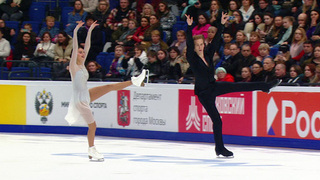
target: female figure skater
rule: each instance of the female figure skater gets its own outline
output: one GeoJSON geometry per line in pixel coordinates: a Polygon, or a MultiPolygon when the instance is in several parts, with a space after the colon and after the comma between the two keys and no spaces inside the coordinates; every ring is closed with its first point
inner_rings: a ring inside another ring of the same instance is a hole
{"type": "Polygon", "coordinates": [[[89,89],[87,88],[88,72],[84,64],[87,55],[90,49],[91,34],[94,27],[99,26],[95,21],[89,28],[85,43],[84,49],[81,47],[78,48],[77,32],[80,27],[85,23],[80,21],[74,30],[75,35],[73,39],[73,50],[70,61],[69,70],[71,75],[73,90],[72,97],[69,105],[68,112],[65,118],[68,122],[71,125],[77,122],[82,121],[87,123],[89,128],[87,135],[89,147],[88,155],[89,159],[93,159],[97,160],[102,161],[104,160],[103,155],[99,153],[96,149],[94,145],[94,141],[96,128],[96,123],[92,114],[92,112],[89,106],[89,103],[97,99],[110,91],[114,91],[123,89],[133,84],[137,86],[144,86],[143,81],[145,78],[145,70],[137,77],[132,77],[131,81],[127,81],[119,83],[100,86],[89,89]]]}
{"type": "Polygon", "coordinates": [[[188,25],[187,34],[187,59],[194,74],[195,78],[195,94],[198,96],[199,100],[207,112],[213,122],[214,137],[216,146],[215,151],[217,156],[221,155],[225,157],[229,157],[233,156],[233,153],[225,148],[224,145],[222,135],[222,122],[218,111],[215,104],[215,100],[217,96],[228,93],[235,92],[247,91],[260,90],[267,92],[273,87],[274,87],[280,83],[279,81],[274,81],[271,83],[263,83],[265,82],[257,83],[242,83],[220,82],[216,82],[214,77],[215,71],[213,59],[214,54],[220,48],[220,44],[219,44],[223,27],[228,19],[228,15],[222,12],[221,23],[217,24],[218,28],[217,32],[212,42],[207,45],[209,46],[205,48],[205,40],[203,35],[196,35],[192,38],[192,30],[193,18],[189,15],[185,15],[187,20],[188,25]]]}

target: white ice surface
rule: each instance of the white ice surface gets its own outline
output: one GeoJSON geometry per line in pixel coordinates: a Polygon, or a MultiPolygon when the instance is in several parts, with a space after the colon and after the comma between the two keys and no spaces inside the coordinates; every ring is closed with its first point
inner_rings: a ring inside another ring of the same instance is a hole
{"type": "Polygon", "coordinates": [[[214,145],[207,143],[195,143],[152,140],[107,137],[97,136],[95,144],[98,150],[105,156],[105,162],[99,162],[89,161],[87,154],[87,141],[86,136],[77,135],[37,134],[22,134],[0,133],[0,180],[123,180],[172,180],[187,180],[191,179],[200,180],[287,180],[316,180],[320,179],[320,151],[315,150],[293,149],[247,146],[226,145],[227,148],[234,152],[235,157],[231,159],[217,158],[214,153],[214,145]]]}

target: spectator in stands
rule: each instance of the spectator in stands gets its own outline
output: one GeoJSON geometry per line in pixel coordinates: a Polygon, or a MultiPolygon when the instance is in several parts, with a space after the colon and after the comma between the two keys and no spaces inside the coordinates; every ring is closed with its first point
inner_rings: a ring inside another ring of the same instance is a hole
{"type": "Polygon", "coordinates": [[[130,77],[139,75],[146,64],[147,64],[148,60],[145,50],[143,45],[137,44],[139,45],[135,45],[134,52],[135,50],[135,54],[134,57],[130,58],[129,61],[123,61],[123,65],[122,63],[123,68],[127,69],[127,78],[126,76],[125,80],[130,77]]]}
{"type": "Polygon", "coordinates": [[[109,0],[99,0],[99,2],[98,6],[92,14],[92,17],[93,15],[94,19],[96,19],[98,24],[99,24],[101,29],[105,29],[106,28],[105,25],[107,24],[105,24],[108,17],[111,11],[109,8],[110,8],[110,5],[109,0]]]}
{"type": "MultiPolygon", "coordinates": [[[[211,5],[209,11],[206,12],[209,17],[209,19],[208,23],[214,26],[215,26],[220,23],[221,19],[222,9],[220,2],[217,0],[212,0],[211,3],[211,5]]],[[[199,15],[198,18],[200,15],[199,13],[199,15]]],[[[199,17],[198,20],[199,22],[199,17]]]]}
{"type": "Polygon", "coordinates": [[[125,18],[122,19],[121,27],[120,25],[117,29],[117,30],[114,31],[111,36],[111,40],[112,44],[116,44],[115,43],[121,36],[124,32],[128,31],[129,27],[129,19],[125,17],[125,18]]]}
{"type": "Polygon", "coordinates": [[[301,82],[304,83],[310,83],[314,80],[315,76],[315,66],[316,68],[315,64],[310,64],[312,63],[308,64],[307,64],[304,69],[304,75],[302,77],[301,82]]]}
{"type": "Polygon", "coordinates": [[[270,82],[276,79],[275,72],[275,64],[274,60],[270,57],[268,57],[264,60],[263,64],[263,68],[265,72],[264,77],[264,81],[266,82],[270,82]]]}
{"type": "Polygon", "coordinates": [[[247,34],[249,34],[254,31],[259,32],[259,30],[264,31],[265,31],[265,25],[263,21],[263,15],[262,13],[258,13],[254,15],[254,17],[253,22],[247,22],[245,26],[244,31],[247,34]]]}
{"type": "Polygon", "coordinates": [[[260,34],[257,32],[251,32],[250,35],[250,44],[252,56],[253,54],[255,57],[260,56],[259,51],[259,47],[261,43],[260,42],[260,34]]]}
{"type": "Polygon", "coordinates": [[[317,65],[315,68],[315,77],[309,82],[312,83],[320,83],[320,65],[317,65]]]}
{"type": "Polygon", "coordinates": [[[14,29],[7,27],[4,20],[2,19],[0,19],[0,29],[2,29],[3,34],[3,38],[4,38],[10,42],[11,43],[13,37],[16,33],[14,29]]]}
{"type": "Polygon", "coordinates": [[[117,29],[121,24],[123,18],[126,17],[129,19],[134,19],[136,18],[136,14],[135,11],[130,8],[130,4],[129,0],[120,0],[120,6],[111,10],[111,12],[106,22],[107,26],[108,27],[113,31],[117,29]]]}
{"type": "Polygon", "coordinates": [[[160,76],[159,79],[166,79],[166,75],[167,76],[170,64],[169,59],[168,61],[167,51],[165,50],[159,50],[157,53],[157,58],[160,64],[161,68],[160,76]]]}
{"type": "Polygon", "coordinates": [[[205,45],[209,45],[207,44],[212,43],[213,38],[214,38],[217,31],[217,28],[214,26],[210,26],[208,29],[207,34],[208,32],[207,38],[205,38],[205,45]]]}
{"type": "Polygon", "coordinates": [[[315,45],[314,49],[313,56],[312,58],[306,61],[303,61],[305,62],[301,65],[303,69],[307,64],[313,64],[317,66],[318,65],[320,65],[320,45],[318,44],[316,45],[315,45]]]}
{"type": "Polygon", "coordinates": [[[68,13],[68,24],[66,25],[65,32],[72,37],[73,37],[73,31],[77,24],[77,22],[81,21],[85,22],[85,19],[87,15],[87,13],[88,12],[84,11],[82,1],[80,0],[75,0],[74,6],[74,10],[72,12],[68,13]]]}
{"type": "Polygon", "coordinates": [[[250,18],[250,20],[254,20],[256,14],[265,14],[267,13],[274,14],[275,9],[274,8],[270,3],[269,5],[269,0],[258,0],[258,6],[253,8],[255,8],[255,9],[250,18]]]}
{"type": "Polygon", "coordinates": [[[311,10],[315,9],[317,6],[317,1],[315,0],[303,0],[303,2],[302,6],[300,6],[294,15],[294,17],[296,17],[300,14],[302,13],[306,13],[308,16],[309,18],[310,16],[311,10]]]}
{"type": "Polygon", "coordinates": [[[302,57],[304,54],[303,48],[303,44],[307,39],[306,33],[304,29],[302,28],[297,28],[294,33],[291,45],[290,46],[290,54],[291,58],[297,62],[299,62],[302,57]]]}
{"type": "Polygon", "coordinates": [[[51,40],[52,38],[50,33],[48,32],[43,33],[41,40],[36,47],[35,51],[34,52],[34,57],[32,60],[37,62],[39,63],[43,61],[53,61],[55,55],[54,52],[55,44],[51,42],[51,40]]]}
{"type": "Polygon", "coordinates": [[[33,43],[31,44],[35,46],[37,43],[37,39],[36,41],[37,35],[32,29],[32,25],[28,23],[26,23],[20,30],[20,31],[18,35],[17,39],[22,39],[22,36],[24,32],[26,32],[30,33],[31,37],[30,42],[33,43]]]}
{"type": "Polygon", "coordinates": [[[248,22],[249,20],[249,19],[254,11],[255,10],[253,4],[253,0],[242,0],[242,5],[239,10],[241,11],[243,16],[243,20],[244,22],[248,22]]]}
{"type": "Polygon", "coordinates": [[[261,43],[258,49],[259,51],[259,53],[260,55],[256,57],[257,60],[262,62],[262,64],[265,58],[270,56],[270,46],[266,43],[261,43]]]}
{"type": "Polygon", "coordinates": [[[189,6],[186,6],[181,14],[181,19],[184,20],[185,20],[185,14],[187,14],[193,17],[194,22],[197,23],[198,19],[197,16],[198,18],[199,13],[202,13],[207,11],[208,10],[209,10],[211,4],[211,0],[198,0],[196,1],[188,1],[189,6]]]}
{"type": "Polygon", "coordinates": [[[161,66],[158,60],[157,59],[157,52],[153,50],[152,50],[147,53],[148,61],[148,62],[144,68],[149,70],[149,80],[150,82],[154,82],[156,78],[158,78],[160,76],[161,70],[161,66]]]}
{"type": "Polygon", "coordinates": [[[252,66],[251,69],[252,69],[252,73],[251,82],[263,82],[265,81],[264,74],[263,66],[262,62],[258,61],[255,61],[252,66]]]}
{"type": "Polygon", "coordinates": [[[126,69],[123,68],[122,63],[124,59],[129,60],[129,55],[128,57],[125,53],[125,50],[123,46],[119,45],[118,44],[115,48],[115,56],[110,67],[109,71],[106,75],[106,78],[122,78],[126,73],[126,69]]]}
{"type": "Polygon", "coordinates": [[[290,67],[289,75],[290,73],[290,79],[286,82],[289,83],[300,83],[301,80],[302,70],[300,66],[296,64],[295,64],[290,67]]]}
{"type": "MultiPolygon", "coordinates": [[[[286,41],[288,41],[291,36],[291,35],[293,31],[293,24],[294,20],[292,16],[287,16],[283,18],[283,31],[280,31],[280,37],[277,39],[279,40],[274,47],[278,47],[286,41]]],[[[290,40],[291,42],[291,39],[290,40]]]]}
{"type": "MultiPolygon", "coordinates": [[[[221,44],[221,46],[218,53],[219,53],[220,56],[223,56],[224,49],[223,49],[225,44],[232,43],[236,42],[235,41],[234,39],[233,41],[233,34],[232,36],[231,32],[227,31],[224,31],[223,34],[223,40],[221,44]]],[[[219,41],[218,43],[220,43],[219,41]]]]}
{"type": "Polygon", "coordinates": [[[10,54],[11,49],[9,41],[7,41],[4,37],[3,39],[4,34],[2,29],[0,29],[0,67],[2,64],[3,60],[7,60],[6,59],[10,54]]]}
{"type": "Polygon", "coordinates": [[[198,17],[198,23],[192,30],[192,34],[193,36],[202,34],[204,37],[206,39],[208,35],[208,29],[210,26],[209,22],[209,18],[208,18],[207,14],[203,13],[200,13],[198,17]]]}
{"type": "Polygon", "coordinates": [[[283,23],[283,18],[280,16],[276,16],[274,20],[274,24],[272,29],[270,33],[266,35],[265,40],[265,42],[269,44],[271,46],[275,44],[281,39],[279,39],[280,31],[284,28],[282,27],[283,23]]]}
{"type": "Polygon", "coordinates": [[[72,50],[73,48],[72,43],[72,39],[66,32],[62,31],[58,34],[57,41],[57,42],[54,49],[55,55],[54,60],[58,62],[61,62],[65,63],[70,61],[72,50]]]}
{"type": "Polygon", "coordinates": [[[275,68],[275,74],[276,78],[280,80],[281,78],[282,82],[286,82],[284,83],[289,82],[287,81],[291,78],[290,77],[286,70],[286,65],[282,63],[280,63],[276,65],[275,68]]]}
{"type": "Polygon", "coordinates": [[[320,20],[320,10],[318,8],[314,8],[316,9],[311,10],[310,17],[310,23],[308,24],[308,28],[306,32],[307,38],[310,39],[314,33],[317,25],[319,24],[320,20]]]}
{"type": "Polygon", "coordinates": [[[186,34],[184,30],[178,30],[176,36],[177,36],[177,40],[173,41],[171,45],[169,46],[171,47],[175,46],[178,47],[178,48],[181,53],[186,46],[186,34]]]}
{"type": "Polygon", "coordinates": [[[22,34],[22,38],[20,39],[18,39],[18,41],[13,52],[13,59],[16,60],[28,61],[34,57],[33,52],[34,54],[35,48],[31,41],[31,34],[28,32],[23,32],[22,34]]]}
{"type": "Polygon", "coordinates": [[[228,43],[224,45],[223,48],[223,52],[218,59],[218,60],[215,61],[215,68],[226,66],[230,63],[231,60],[229,59],[232,58],[231,53],[230,47],[231,43],[228,43]]]}
{"type": "Polygon", "coordinates": [[[160,19],[160,23],[163,30],[166,34],[166,40],[164,41],[171,43],[171,34],[173,25],[176,23],[176,17],[169,8],[167,3],[163,1],[159,3],[159,8],[157,14],[157,15],[160,19]]]}
{"type": "Polygon", "coordinates": [[[242,79],[241,82],[251,82],[251,77],[252,79],[251,72],[252,74],[250,67],[243,67],[241,71],[241,75],[242,79]]]}
{"type": "Polygon", "coordinates": [[[230,46],[230,52],[231,58],[228,58],[228,61],[223,62],[223,64],[221,66],[225,68],[227,72],[233,75],[236,73],[237,66],[238,62],[241,57],[241,54],[240,49],[237,45],[236,43],[231,43],[230,46]]]}
{"type": "Polygon", "coordinates": [[[241,53],[238,59],[233,63],[232,67],[231,69],[230,67],[228,72],[235,78],[235,81],[241,81],[242,77],[241,74],[243,66],[244,67],[248,67],[252,66],[253,62],[255,62],[256,58],[251,54],[251,50],[249,45],[247,44],[245,44],[241,49],[241,53]]]}
{"type": "Polygon", "coordinates": [[[156,15],[151,15],[149,19],[150,21],[150,27],[146,30],[144,34],[144,38],[143,41],[151,41],[151,32],[155,30],[158,30],[160,33],[161,38],[163,38],[163,30],[159,21],[159,17],[156,15]]]}
{"type": "Polygon", "coordinates": [[[135,33],[137,28],[137,24],[138,24],[136,20],[132,19],[130,19],[128,23],[128,30],[121,35],[118,40],[115,41],[116,44],[114,45],[121,45],[125,47],[127,48],[125,49],[129,49],[133,48],[135,41],[131,40],[134,33],[135,33]]]}
{"type": "Polygon", "coordinates": [[[182,75],[180,63],[178,62],[181,62],[181,58],[179,49],[177,47],[173,46],[168,49],[168,53],[169,53],[168,59],[170,63],[167,76],[164,78],[167,80],[176,80],[178,82],[181,77],[183,77],[182,75]]]}
{"type": "Polygon", "coordinates": [[[137,15],[137,19],[140,20],[142,16],[143,17],[149,17],[149,19],[151,15],[155,15],[156,14],[152,5],[148,3],[146,3],[143,5],[142,12],[138,14],[137,15]]]}
{"type": "Polygon", "coordinates": [[[55,27],[55,18],[52,16],[47,16],[46,19],[46,26],[42,27],[40,31],[39,30],[39,34],[38,37],[42,37],[42,36],[45,32],[49,32],[51,37],[52,37],[52,42],[56,42],[57,36],[59,33],[59,28],[57,27],[55,27]]]}
{"type": "Polygon", "coordinates": [[[143,12],[143,8],[146,3],[148,3],[152,5],[153,9],[156,12],[157,11],[159,7],[159,2],[160,4],[161,0],[151,0],[153,1],[147,0],[136,0],[136,12],[137,14],[141,14],[143,12]]]}
{"type": "Polygon", "coordinates": [[[161,49],[167,50],[168,49],[168,45],[161,39],[160,32],[158,30],[153,30],[151,33],[152,39],[150,42],[142,43],[145,44],[145,45],[147,52],[151,50],[154,50],[156,52],[161,49]]]}
{"type": "Polygon", "coordinates": [[[0,5],[0,11],[2,12],[2,16],[1,18],[6,21],[15,21],[28,20],[28,12],[32,2],[32,0],[6,0],[5,2],[0,5]]]}
{"type": "Polygon", "coordinates": [[[304,29],[306,32],[309,27],[307,23],[308,23],[308,15],[305,13],[301,13],[300,15],[299,13],[298,20],[298,27],[300,27],[304,29]]]}
{"type": "Polygon", "coordinates": [[[227,71],[222,67],[220,67],[216,69],[216,74],[217,78],[216,81],[219,82],[234,82],[234,78],[231,74],[227,73],[227,71]]]}
{"type": "Polygon", "coordinates": [[[278,63],[282,63],[286,65],[287,69],[288,73],[289,72],[289,68],[294,64],[296,64],[296,62],[291,58],[290,53],[290,49],[288,45],[284,44],[279,47],[278,53],[274,59],[274,60],[278,65],[278,63]]]}
{"type": "Polygon", "coordinates": [[[229,3],[228,10],[228,14],[229,16],[233,16],[233,12],[234,12],[240,9],[240,2],[237,0],[230,0],[229,3]]]}
{"type": "Polygon", "coordinates": [[[258,34],[259,33],[261,38],[261,42],[266,42],[265,39],[266,36],[271,33],[272,30],[274,26],[274,18],[272,14],[268,13],[267,13],[263,15],[264,23],[265,25],[264,30],[259,28],[258,30],[258,34]]]}
{"type": "Polygon", "coordinates": [[[237,46],[241,48],[244,44],[249,44],[248,39],[246,35],[243,30],[239,30],[238,32],[237,30],[236,37],[236,44],[239,45],[237,46]]]}
{"type": "Polygon", "coordinates": [[[187,80],[193,79],[193,75],[192,71],[190,67],[190,64],[188,63],[186,55],[187,51],[187,47],[185,47],[182,52],[182,54],[180,58],[178,60],[179,65],[180,63],[182,77],[178,80],[178,83],[183,83],[184,78],[185,79],[189,79],[187,80]]]}
{"type": "MultiPolygon", "coordinates": [[[[86,62],[90,61],[91,60],[95,60],[97,55],[103,50],[103,37],[101,29],[97,26],[92,30],[91,41],[91,47],[87,55],[86,62]]],[[[95,21],[95,20],[92,15],[88,15],[85,20],[85,26],[83,26],[79,29],[78,34],[78,42],[81,47],[84,47],[87,35],[88,30],[90,27],[95,21]]]]}
{"type": "Polygon", "coordinates": [[[243,21],[243,17],[240,11],[238,10],[237,10],[233,12],[233,16],[230,17],[234,18],[233,17],[235,18],[232,20],[228,20],[228,23],[225,24],[225,31],[232,32],[230,33],[234,36],[239,30],[244,30],[245,24],[247,24],[243,21]]]}
{"type": "Polygon", "coordinates": [[[128,37],[129,38],[135,42],[135,43],[139,43],[143,41],[144,39],[144,34],[146,31],[150,26],[150,21],[148,17],[142,17],[141,20],[140,27],[138,27],[136,31],[133,35],[128,37]]]}
{"type": "Polygon", "coordinates": [[[89,76],[89,80],[92,79],[90,80],[97,79],[101,79],[103,78],[105,73],[104,73],[102,68],[96,61],[92,61],[92,60],[87,63],[86,67],[88,71],[89,76]]]}
{"type": "Polygon", "coordinates": [[[54,61],[58,63],[53,64],[53,74],[54,78],[65,78],[69,79],[70,78],[69,67],[68,68],[70,59],[73,47],[72,43],[72,39],[65,31],[61,31],[58,35],[57,38],[57,42],[54,49],[55,54],[54,61]]]}
{"type": "Polygon", "coordinates": [[[83,5],[83,10],[89,13],[93,13],[95,11],[99,4],[99,0],[81,0],[83,5]]]}
{"type": "Polygon", "coordinates": [[[301,58],[299,62],[300,67],[301,66],[305,63],[304,62],[312,58],[313,52],[313,46],[312,41],[308,40],[303,43],[303,48],[304,54],[301,58]]]}

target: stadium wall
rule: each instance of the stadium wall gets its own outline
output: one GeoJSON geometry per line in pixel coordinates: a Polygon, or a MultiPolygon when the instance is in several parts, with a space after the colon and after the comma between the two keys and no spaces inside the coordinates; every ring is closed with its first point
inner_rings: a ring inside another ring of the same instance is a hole
{"type": "MultiPolygon", "coordinates": [[[[211,120],[193,92],[193,85],[159,84],[147,84],[145,88],[129,87],[124,90],[111,92],[90,104],[98,127],[97,135],[107,136],[185,141],[206,142],[213,142],[212,127],[211,120]]],[[[299,148],[320,149],[320,112],[319,108],[320,96],[320,87],[277,87],[269,94],[257,91],[251,92],[230,93],[217,98],[216,103],[224,124],[223,129],[225,143],[235,144],[299,148]]],[[[85,123],[80,123],[70,127],[64,119],[72,92],[71,82],[33,81],[0,81],[0,132],[31,133],[86,134],[87,130],[85,123]]],[[[107,83],[97,82],[89,82],[88,86],[93,87],[107,83]]]]}

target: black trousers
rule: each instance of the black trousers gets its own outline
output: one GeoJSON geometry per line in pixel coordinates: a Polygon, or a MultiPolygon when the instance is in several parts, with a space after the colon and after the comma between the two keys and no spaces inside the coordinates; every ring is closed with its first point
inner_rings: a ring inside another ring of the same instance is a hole
{"type": "Polygon", "coordinates": [[[248,91],[261,90],[266,92],[273,87],[269,84],[264,82],[259,82],[245,83],[241,82],[237,83],[225,82],[215,82],[215,84],[209,89],[199,93],[198,96],[199,100],[203,106],[206,110],[213,123],[214,139],[216,144],[216,148],[223,148],[224,146],[222,135],[222,121],[219,113],[216,107],[215,101],[217,96],[233,92],[241,92],[248,91]]]}

